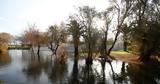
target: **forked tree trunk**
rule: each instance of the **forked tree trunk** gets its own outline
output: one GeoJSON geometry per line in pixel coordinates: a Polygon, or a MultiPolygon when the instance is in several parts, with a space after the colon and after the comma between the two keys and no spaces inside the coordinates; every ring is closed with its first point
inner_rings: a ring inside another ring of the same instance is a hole
{"type": "Polygon", "coordinates": [[[47,47],[52,51],[53,54],[54,52],[54,50],[52,42],[51,41],[49,45],[51,45],[47,47]]]}

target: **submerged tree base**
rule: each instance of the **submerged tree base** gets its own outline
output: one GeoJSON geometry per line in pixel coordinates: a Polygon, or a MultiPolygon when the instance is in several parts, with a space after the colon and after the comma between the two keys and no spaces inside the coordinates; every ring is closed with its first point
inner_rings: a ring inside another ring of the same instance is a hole
{"type": "Polygon", "coordinates": [[[88,57],[86,59],[86,65],[92,65],[93,63],[93,59],[88,57]]]}

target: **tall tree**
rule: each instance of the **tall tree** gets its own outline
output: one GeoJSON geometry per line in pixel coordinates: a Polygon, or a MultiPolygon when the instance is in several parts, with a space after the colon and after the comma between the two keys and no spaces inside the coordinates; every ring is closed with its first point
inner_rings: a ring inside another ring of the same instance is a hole
{"type": "Polygon", "coordinates": [[[57,51],[60,42],[65,42],[67,38],[67,32],[64,25],[63,24],[59,26],[58,25],[50,26],[48,30],[48,37],[49,41],[48,45],[49,43],[48,48],[54,53],[52,54],[56,54],[56,49],[57,51]],[[55,46],[54,48],[53,44],[54,42],[55,46]]]}
{"type": "Polygon", "coordinates": [[[116,26],[117,24],[116,29],[115,37],[113,43],[109,49],[107,53],[108,57],[110,55],[111,51],[113,48],[117,40],[120,33],[120,31],[122,27],[122,26],[125,22],[126,18],[130,15],[132,6],[133,0],[112,0],[111,2],[113,5],[112,6],[108,8],[108,12],[112,13],[112,15],[113,13],[115,18],[116,16],[116,26]]]}
{"type": "Polygon", "coordinates": [[[8,48],[8,44],[13,37],[13,36],[8,33],[2,32],[0,34],[0,53],[5,53],[6,52],[8,48]]]}
{"type": "Polygon", "coordinates": [[[78,46],[80,41],[80,37],[82,34],[82,28],[78,22],[78,21],[74,19],[70,19],[70,23],[69,23],[67,28],[68,28],[69,33],[72,35],[74,46],[74,54],[75,58],[74,56],[75,61],[78,61],[78,54],[79,56],[78,51],[79,53],[78,46]]]}
{"type": "Polygon", "coordinates": [[[129,26],[127,24],[123,24],[121,30],[120,30],[122,34],[123,40],[123,49],[124,51],[128,51],[128,47],[129,43],[130,39],[129,41],[131,30],[132,30],[131,26],[132,28],[133,24],[132,22],[129,26]]]}
{"type": "Polygon", "coordinates": [[[23,43],[26,44],[31,44],[32,45],[32,49],[33,51],[33,47],[37,47],[38,50],[37,51],[38,58],[40,58],[39,54],[41,45],[44,44],[46,44],[47,39],[46,38],[46,34],[41,32],[39,32],[38,28],[37,30],[35,25],[32,25],[29,27],[30,28],[24,31],[23,39],[23,43]]]}
{"type": "Polygon", "coordinates": [[[52,26],[50,26],[48,30],[48,34],[49,42],[48,48],[53,52],[54,52],[54,48],[53,44],[54,42],[57,46],[59,41],[58,37],[59,36],[58,33],[59,35],[58,30],[57,28],[59,27],[56,25],[52,26]]]}
{"type": "Polygon", "coordinates": [[[156,6],[158,6],[156,1],[157,0],[138,0],[134,1],[135,3],[134,2],[135,7],[133,7],[133,12],[136,24],[132,32],[132,36],[133,40],[137,42],[136,46],[137,45],[139,46],[138,51],[139,49],[140,60],[144,62],[148,62],[150,60],[150,56],[156,51],[156,53],[159,45],[159,40],[157,38],[159,31],[158,26],[159,28],[159,19],[160,19],[158,14],[159,14],[156,6]]]}
{"type": "Polygon", "coordinates": [[[107,44],[108,34],[110,23],[111,25],[112,18],[109,14],[108,11],[104,11],[99,13],[100,18],[104,21],[104,27],[103,32],[104,30],[104,36],[102,42],[103,50],[102,48],[103,55],[101,56],[106,57],[108,49],[107,51],[107,44]]]}
{"type": "Polygon", "coordinates": [[[13,39],[13,36],[8,33],[3,32],[1,33],[0,34],[0,44],[8,44],[12,37],[13,39]]]}
{"type": "Polygon", "coordinates": [[[88,47],[88,56],[86,60],[87,65],[88,64],[92,64],[92,52],[93,54],[92,50],[91,41],[92,43],[91,38],[93,34],[92,33],[92,32],[94,20],[97,14],[95,8],[92,8],[88,6],[82,6],[84,7],[80,7],[79,9],[81,21],[84,28],[85,29],[85,33],[83,33],[83,35],[84,39],[88,42],[86,42],[88,47]]]}

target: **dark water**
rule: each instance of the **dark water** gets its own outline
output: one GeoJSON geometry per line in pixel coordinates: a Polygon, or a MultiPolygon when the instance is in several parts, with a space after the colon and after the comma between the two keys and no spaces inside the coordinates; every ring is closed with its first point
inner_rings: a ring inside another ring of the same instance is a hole
{"type": "Polygon", "coordinates": [[[5,84],[160,84],[160,66],[152,66],[148,65],[146,66],[142,65],[130,64],[119,61],[114,61],[110,63],[106,62],[105,64],[105,68],[101,68],[104,63],[97,60],[94,60],[93,65],[91,66],[86,66],[85,64],[85,60],[82,58],[79,59],[78,66],[74,63],[73,58],[72,56],[68,56],[66,63],[60,64],[57,60],[53,58],[51,60],[51,52],[47,51],[42,51],[40,55],[41,57],[38,61],[37,56],[34,56],[30,51],[26,50],[10,50],[8,54],[0,55],[0,84],[1,84],[1,82],[5,84]]]}

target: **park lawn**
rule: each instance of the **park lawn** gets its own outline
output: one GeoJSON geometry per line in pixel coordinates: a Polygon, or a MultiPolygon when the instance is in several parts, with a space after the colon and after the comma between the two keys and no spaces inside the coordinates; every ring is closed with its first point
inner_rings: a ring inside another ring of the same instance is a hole
{"type": "Polygon", "coordinates": [[[119,60],[130,63],[139,63],[139,56],[131,53],[120,50],[118,51],[113,51],[111,52],[111,56],[115,58],[115,60],[119,60]]]}
{"type": "Polygon", "coordinates": [[[32,46],[22,45],[24,46],[20,45],[10,45],[9,44],[8,49],[30,49],[31,47],[32,46]]]}
{"type": "MultiPolygon", "coordinates": [[[[139,64],[140,63],[139,58],[139,56],[131,53],[130,52],[126,52],[122,50],[117,50],[119,51],[111,51],[111,52],[110,56],[114,58],[116,59],[114,60],[118,60],[129,63],[134,63],[139,64]]],[[[89,54],[85,52],[85,53],[80,52],[79,55],[82,57],[84,57],[88,55],[89,54]]],[[[100,53],[93,53],[93,58],[96,58],[100,56],[100,53]]]]}
{"type": "MultiPolygon", "coordinates": [[[[116,51],[111,51],[111,52],[110,56],[114,58],[116,59],[114,60],[118,60],[129,63],[141,64],[140,59],[139,61],[139,56],[131,53],[132,52],[126,52],[122,50],[118,50],[116,51]]],[[[78,54],[82,57],[85,57],[89,54],[87,52],[83,53],[81,52],[78,54]]],[[[100,56],[100,53],[93,53],[93,58],[96,58],[100,56]]],[[[160,58],[158,57],[155,58],[160,62],[160,58]]]]}
{"type": "Polygon", "coordinates": [[[121,50],[116,50],[118,51],[111,51],[111,54],[117,54],[126,55],[130,55],[131,53],[121,50]]]}

